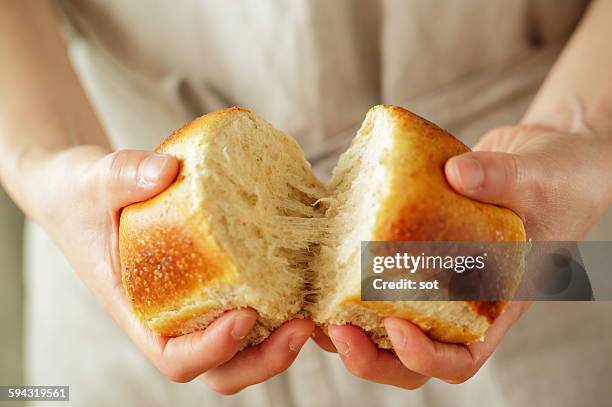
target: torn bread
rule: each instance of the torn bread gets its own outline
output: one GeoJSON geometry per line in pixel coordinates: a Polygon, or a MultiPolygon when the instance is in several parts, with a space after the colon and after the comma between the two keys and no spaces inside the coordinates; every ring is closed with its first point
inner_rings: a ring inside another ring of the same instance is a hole
{"type": "Polygon", "coordinates": [[[258,324],[246,343],[258,343],[283,322],[296,317],[308,317],[322,325],[330,323],[350,323],[362,327],[380,347],[390,347],[382,322],[385,316],[399,316],[413,321],[434,339],[449,342],[467,343],[482,339],[487,328],[503,311],[504,303],[444,302],[361,302],[359,253],[362,240],[441,240],[518,241],[526,239],[521,219],[509,210],[471,200],[454,192],[444,179],[443,166],[448,158],[470,150],[451,135],[416,115],[395,106],[377,106],[371,109],[349,150],[343,154],[327,186],[316,179],[296,142],[247,110],[230,108],[203,116],[173,134],[155,150],[177,157],[181,165],[178,177],[168,189],[152,199],[123,208],[120,225],[120,251],[124,286],[137,316],[159,335],[176,336],[206,327],[216,317],[229,308],[250,307],[259,312],[258,324]]]}

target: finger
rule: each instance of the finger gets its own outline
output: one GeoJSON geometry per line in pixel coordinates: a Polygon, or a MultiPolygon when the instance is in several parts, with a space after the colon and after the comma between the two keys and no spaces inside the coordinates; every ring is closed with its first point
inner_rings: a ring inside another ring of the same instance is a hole
{"type": "Polygon", "coordinates": [[[542,171],[537,161],[518,155],[506,153],[478,151],[463,154],[449,159],[445,166],[446,179],[454,189],[461,194],[479,201],[501,205],[511,209],[525,218],[525,214],[529,209],[537,193],[538,181],[542,179],[542,171]]]}
{"type": "Polygon", "coordinates": [[[513,301],[508,305],[506,309],[499,317],[491,327],[487,330],[485,340],[481,342],[475,342],[467,346],[474,358],[482,361],[486,361],[498,346],[502,339],[510,328],[520,317],[526,309],[530,306],[531,302],[525,301],[513,301]]]}
{"type": "Polygon", "coordinates": [[[502,314],[488,330],[484,341],[473,343],[469,345],[449,344],[432,340],[415,325],[403,319],[392,317],[386,318],[384,322],[389,337],[400,360],[410,369],[424,375],[436,377],[451,383],[462,383],[474,375],[486,361],[496,348],[507,331],[521,315],[529,304],[525,302],[512,302],[502,314]]]}
{"type": "Polygon", "coordinates": [[[469,379],[485,361],[472,354],[469,348],[464,345],[443,343],[432,340],[416,326],[408,321],[394,317],[389,317],[384,320],[386,330],[390,340],[399,358],[406,367],[423,375],[435,377],[453,383],[459,383],[469,379]]]}
{"type": "Polygon", "coordinates": [[[345,366],[355,376],[378,383],[391,385],[407,389],[416,389],[428,381],[428,377],[412,371],[401,363],[391,352],[379,349],[360,328],[349,325],[330,325],[329,330],[330,338],[334,343],[345,366]]]}
{"type": "Polygon", "coordinates": [[[111,210],[117,210],[132,203],[149,199],[164,190],[176,177],[179,166],[178,161],[172,156],[145,151],[129,150],[121,150],[103,157],[91,168],[94,172],[92,179],[102,199],[111,210]]]}
{"type": "Polygon", "coordinates": [[[253,327],[257,318],[257,313],[250,309],[240,309],[227,312],[216,320],[204,330],[195,332],[175,338],[165,338],[156,335],[141,325],[140,327],[133,326],[128,332],[132,338],[141,349],[153,362],[162,373],[172,380],[178,382],[188,382],[207,371],[226,362],[236,355],[245,338],[253,327]]]}
{"type": "Polygon", "coordinates": [[[321,327],[316,326],[314,331],[312,337],[315,342],[319,347],[328,352],[336,353],[337,351],[333,343],[329,337],[325,333],[321,327]]]}
{"type": "Polygon", "coordinates": [[[214,390],[225,395],[233,394],[250,385],[262,382],[286,370],[296,358],[299,351],[314,331],[314,324],[308,320],[297,319],[285,323],[260,345],[250,348],[241,352],[228,362],[208,372],[202,376],[202,380],[214,390]]]}

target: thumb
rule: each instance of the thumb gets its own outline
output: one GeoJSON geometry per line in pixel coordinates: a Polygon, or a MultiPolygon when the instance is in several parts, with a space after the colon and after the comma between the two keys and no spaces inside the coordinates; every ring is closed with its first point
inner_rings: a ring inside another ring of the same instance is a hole
{"type": "Polygon", "coordinates": [[[445,174],[450,185],[460,194],[479,201],[500,205],[511,209],[525,219],[534,200],[540,172],[537,162],[532,159],[513,154],[497,152],[478,151],[463,154],[452,158],[447,161],[445,167],[445,174]]]}
{"type": "Polygon", "coordinates": [[[121,150],[103,157],[94,165],[95,177],[98,185],[100,197],[110,210],[117,210],[130,204],[148,199],[163,191],[175,178],[178,172],[179,162],[172,156],[145,151],[129,150],[121,150]]]}

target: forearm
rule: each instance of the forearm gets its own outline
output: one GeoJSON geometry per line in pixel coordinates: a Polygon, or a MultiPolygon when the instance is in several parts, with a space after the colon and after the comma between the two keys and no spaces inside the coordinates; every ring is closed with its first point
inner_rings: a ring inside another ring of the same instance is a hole
{"type": "Polygon", "coordinates": [[[54,13],[47,1],[26,0],[0,2],[0,104],[0,180],[14,200],[27,212],[31,212],[31,190],[37,188],[43,180],[39,179],[35,173],[36,166],[54,154],[76,145],[93,144],[109,148],[108,141],[70,64],[64,42],[54,13]]]}
{"type": "Polygon", "coordinates": [[[590,139],[584,142],[598,144],[599,152],[592,165],[601,165],[603,172],[601,180],[608,185],[601,185],[609,189],[608,197],[612,199],[612,160],[612,47],[610,43],[612,36],[612,0],[596,0],[591,5],[573,36],[551,71],[523,120],[527,124],[539,124],[554,128],[562,132],[581,134],[590,139]]]}

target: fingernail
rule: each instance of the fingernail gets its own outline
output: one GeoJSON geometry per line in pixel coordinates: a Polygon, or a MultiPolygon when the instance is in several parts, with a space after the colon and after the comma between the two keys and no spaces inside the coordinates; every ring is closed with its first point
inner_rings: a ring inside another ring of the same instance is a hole
{"type": "Polygon", "coordinates": [[[337,351],[340,355],[346,356],[348,355],[350,351],[350,347],[348,343],[344,341],[339,338],[333,336],[329,336],[332,341],[337,351]]]}
{"type": "Polygon", "coordinates": [[[255,321],[255,317],[251,315],[247,314],[248,315],[236,315],[233,319],[232,326],[230,334],[234,340],[239,341],[245,338],[249,334],[253,327],[255,321]]]}
{"type": "Polygon", "coordinates": [[[166,155],[156,154],[152,154],[144,159],[139,165],[138,174],[138,179],[139,183],[144,185],[156,183],[159,179],[162,171],[167,162],[169,161],[170,157],[166,155]]]}
{"type": "Polygon", "coordinates": [[[299,352],[299,351],[305,343],[310,337],[309,333],[297,332],[290,335],[288,343],[289,349],[291,352],[295,353],[299,352]]]}
{"type": "Polygon", "coordinates": [[[463,190],[468,191],[476,191],[483,185],[485,177],[483,166],[479,161],[471,157],[459,157],[454,159],[455,171],[459,182],[463,190]]]}
{"type": "Polygon", "coordinates": [[[390,324],[386,324],[386,331],[389,338],[395,347],[404,347],[406,342],[406,337],[404,331],[398,327],[390,326],[390,324]]]}

